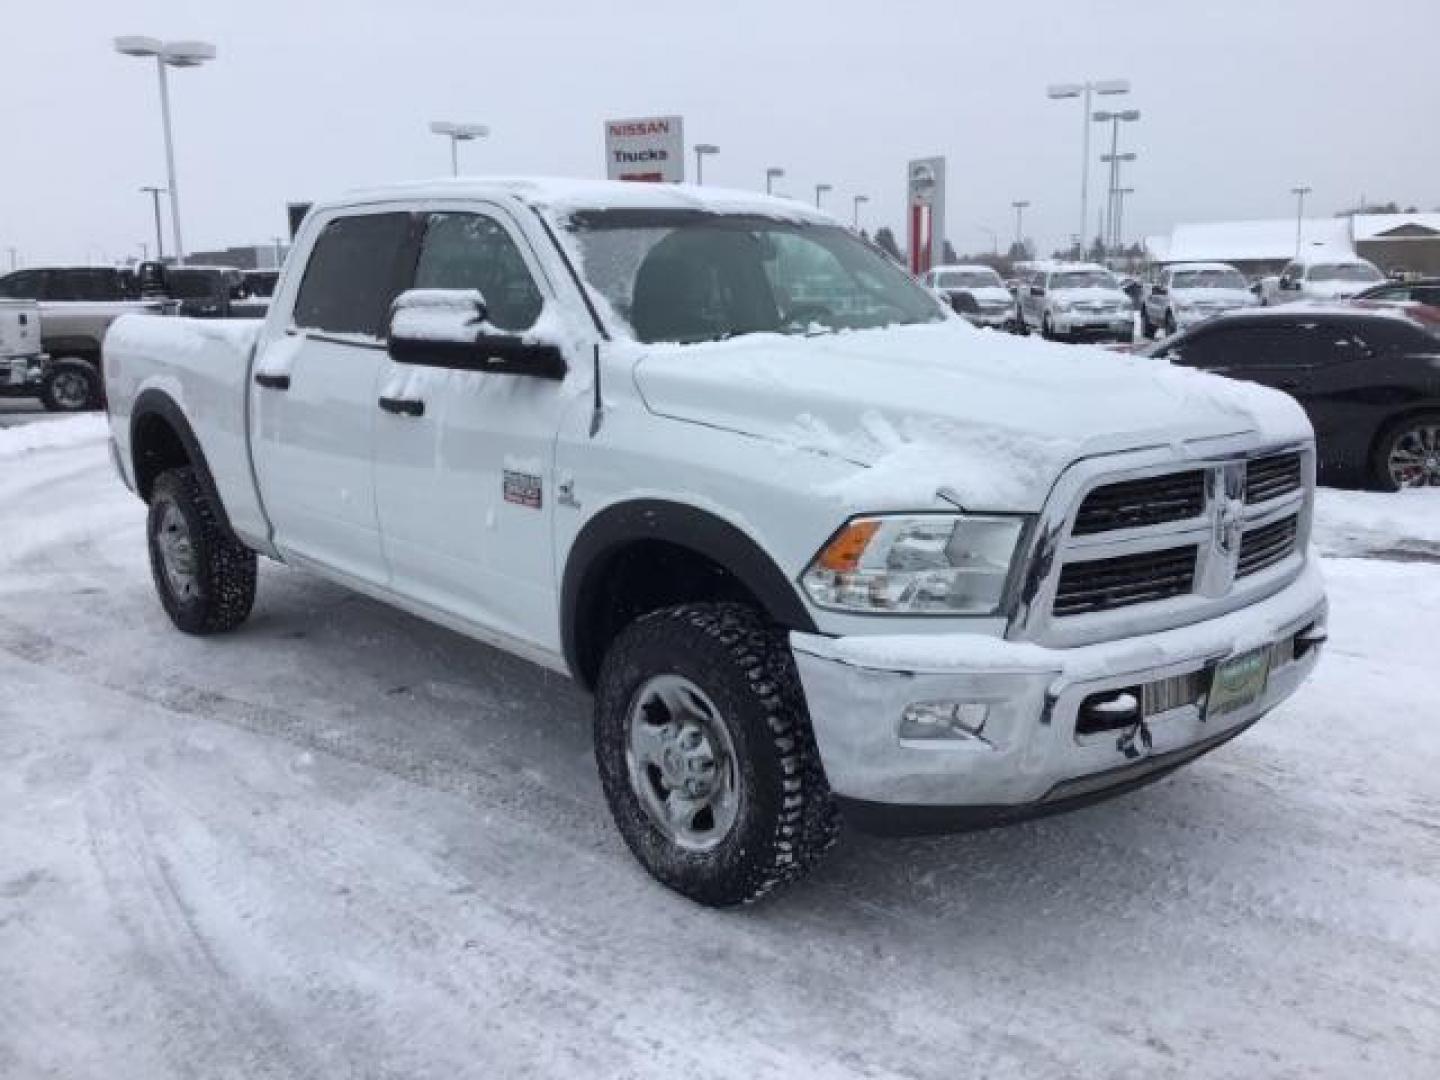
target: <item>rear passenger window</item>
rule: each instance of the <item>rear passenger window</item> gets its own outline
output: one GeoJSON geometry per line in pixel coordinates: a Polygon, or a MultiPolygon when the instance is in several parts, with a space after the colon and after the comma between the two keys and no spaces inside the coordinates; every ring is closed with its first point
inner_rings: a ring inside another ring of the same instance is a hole
{"type": "Polygon", "coordinates": [[[114,271],[102,268],[57,269],[51,272],[47,290],[47,299],[58,301],[116,301],[124,298],[120,289],[118,276],[114,271]]]}
{"type": "Polygon", "coordinates": [[[410,223],[410,216],[401,212],[339,217],[325,226],[310,255],[292,316],[295,327],[339,334],[355,334],[378,338],[382,335],[391,303],[404,286],[405,268],[402,264],[410,223]]]}
{"type": "Polygon", "coordinates": [[[29,270],[12,273],[0,279],[0,297],[19,299],[40,300],[43,283],[43,272],[38,270],[29,270]]]}
{"type": "Polygon", "coordinates": [[[530,328],[539,316],[544,302],[518,248],[502,225],[487,216],[471,213],[452,212],[430,214],[414,277],[414,288],[449,289],[474,289],[480,291],[489,312],[489,322],[502,330],[519,331],[530,328]]]}

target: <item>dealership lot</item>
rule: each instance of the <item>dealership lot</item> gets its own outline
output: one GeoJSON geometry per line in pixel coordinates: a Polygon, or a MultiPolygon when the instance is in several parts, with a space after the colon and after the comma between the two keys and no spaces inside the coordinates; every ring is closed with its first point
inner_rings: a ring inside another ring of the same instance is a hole
{"type": "Polygon", "coordinates": [[[116,482],[104,455],[104,420],[92,415],[0,434],[0,674],[12,689],[0,707],[0,1066],[5,1075],[242,1076],[459,1075],[484,1062],[489,1075],[954,1076],[964,1067],[989,1076],[1432,1076],[1440,1065],[1440,890],[1433,873],[1440,856],[1440,735],[1431,716],[1440,684],[1426,627],[1440,615],[1440,502],[1431,491],[1392,496],[1321,492],[1317,533],[1331,589],[1333,642],[1311,685],[1246,736],[1155,788],[1063,818],[943,840],[884,842],[851,835],[815,878],[765,904],[717,915],[653,887],[608,825],[590,754],[588,702],[562,679],[299,573],[266,565],[255,618],[228,640],[176,635],[151,594],[139,503],[116,482]]]}

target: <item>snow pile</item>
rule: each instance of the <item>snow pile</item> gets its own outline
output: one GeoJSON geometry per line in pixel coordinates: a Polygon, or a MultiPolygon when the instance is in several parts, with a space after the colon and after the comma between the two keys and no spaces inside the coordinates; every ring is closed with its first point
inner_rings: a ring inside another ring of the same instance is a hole
{"type": "Polygon", "coordinates": [[[1395,555],[1431,555],[1440,560],[1440,489],[1419,489],[1388,493],[1319,489],[1312,539],[1323,554],[1334,556],[1395,555]]]}
{"type": "Polygon", "coordinates": [[[0,430],[0,460],[12,459],[37,450],[65,449],[104,441],[110,436],[107,418],[101,412],[30,423],[0,430]]]}

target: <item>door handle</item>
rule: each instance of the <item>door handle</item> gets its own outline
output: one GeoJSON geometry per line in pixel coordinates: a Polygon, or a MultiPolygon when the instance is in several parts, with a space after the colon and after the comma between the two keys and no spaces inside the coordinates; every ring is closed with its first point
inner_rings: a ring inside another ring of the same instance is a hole
{"type": "Polygon", "coordinates": [[[285,391],[289,389],[291,381],[290,374],[274,374],[261,372],[255,375],[254,380],[257,385],[263,388],[285,391]]]}
{"type": "Polygon", "coordinates": [[[379,406],[384,410],[392,414],[419,417],[424,415],[425,408],[423,400],[387,397],[381,396],[379,400],[379,406]]]}

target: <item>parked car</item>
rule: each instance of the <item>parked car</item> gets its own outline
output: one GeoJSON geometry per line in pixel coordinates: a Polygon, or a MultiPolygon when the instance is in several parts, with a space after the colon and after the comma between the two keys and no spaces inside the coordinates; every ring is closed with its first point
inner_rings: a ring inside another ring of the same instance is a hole
{"type": "Polygon", "coordinates": [[[1120,289],[1112,273],[1099,264],[1054,264],[1033,270],[1017,294],[1017,325],[1026,330],[1039,330],[1044,337],[1129,342],[1134,340],[1134,310],[1130,299],[1120,289]]]}
{"type": "Polygon", "coordinates": [[[39,308],[35,300],[0,299],[0,396],[34,396],[41,378],[43,354],[41,344],[39,308]]]}
{"type": "Polygon", "coordinates": [[[1187,263],[1164,267],[1157,280],[1145,294],[1141,308],[1141,334],[1148,339],[1162,329],[1168,335],[1224,312],[1255,306],[1258,302],[1242,274],[1226,263],[1187,263]]]}
{"type": "Polygon", "coordinates": [[[102,402],[101,343],[110,324],[122,314],[137,311],[160,312],[164,304],[141,300],[139,280],[129,269],[106,267],[47,267],[22,270],[0,277],[0,298],[28,299],[39,303],[41,347],[45,356],[38,377],[28,377],[22,393],[35,395],[51,411],[75,411],[99,408],[102,402]]]}
{"type": "Polygon", "coordinates": [[[248,298],[268,300],[273,294],[281,272],[277,269],[254,269],[243,271],[243,277],[245,294],[248,298]]]}
{"type": "Polygon", "coordinates": [[[1261,303],[1269,306],[1301,300],[1338,300],[1350,298],[1371,286],[1384,281],[1384,277],[1369,260],[1351,256],[1318,256],[1294,260],[1287,265],[1278,277],[1262,279],[1261,303]]]}
{"type": "Polygon", "coordinates": [[[1440,318],[1423,309],[1404,310],[1306,304],[1221,316],[1159,344],[1151,352],[1172,362],[1270,386],[1292,394],[1306,410],[1316,431],[1320,480],[1328,483],[1391,490],[1403,487],[1440,486],[1440,318]]]}
{"type": "Polygon", "coordinates": [[[1053,344],[974,332],[907,274],[831,218],[807,206],[707,188],[527,180],[412,184],[316,205],[304,220],[266,322],[125,318],[105,341],[112,449],[125,482],[149,504],[147,538],[158,599],[178,629],[202,635],[236,628],[254,603],[257,553],[299,566],[569,675],[594,694],[595,750],[603,793],[630,851],[662,883],[705,905],[749,901],[806,872],[834,842],[840,811],[859,827],[900,832],[973,827],[1071,808],[1149,782],[1234,737],[1293,692],[1313,668],[1326,621],[1322,581],[1309,549],[1314,447],[1306,417],[1285,395],[1098,350],[1084,364],[1053,344]]]}
{"type": "Polygon", "coordinates": [[[989,266],[956,264],[937,267],[924,274],[924,283],[941,294],[958,314],[974,325],[996,328],[1005,328],[1013,316],[1014,299],[997,272],[989,266]]]}
{"type": "Polygon", "coordinates": [[[1375,285],[1355,294],[1354,299],[1358,301],[1397,302],[1418,303],[1440,309],[1440,278],[1419,278],[1402,282],[1391,281],[1375,285]]]}

